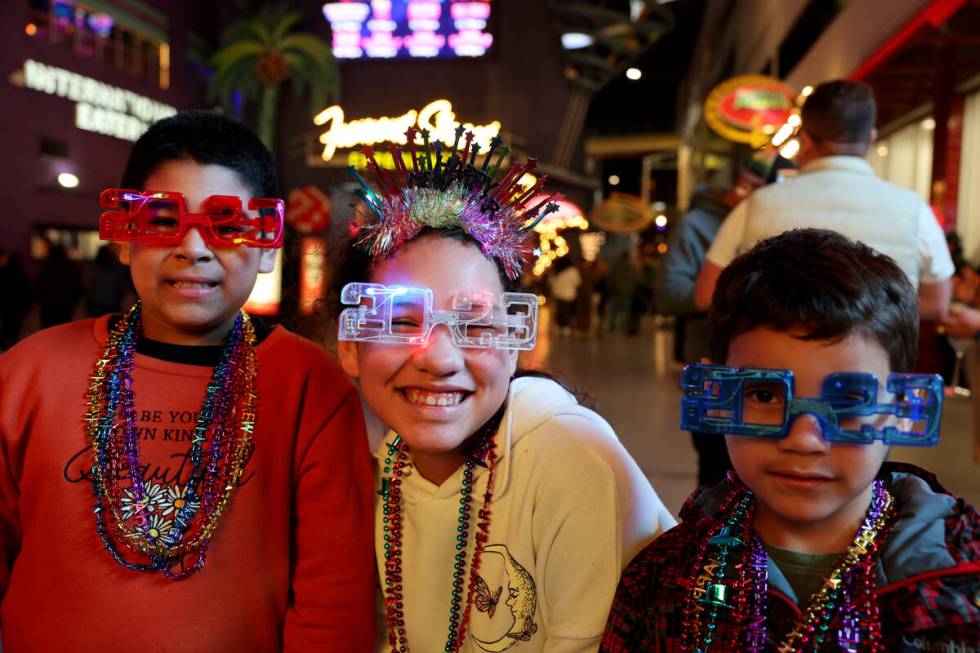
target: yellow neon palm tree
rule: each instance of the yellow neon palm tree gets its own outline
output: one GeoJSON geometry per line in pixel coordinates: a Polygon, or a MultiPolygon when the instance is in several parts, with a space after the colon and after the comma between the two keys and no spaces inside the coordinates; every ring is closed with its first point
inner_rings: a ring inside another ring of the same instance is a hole
{"type": "Polygon", "coordinates": [[[281,87],[288,79],[298,97],[309,90],[310,112],[320,111],[329,98],[336,98],[339,90],[339,77],[335,59],[328,43],[313,33],[291,31],[302,19],[301,13],[283,4],[265,5],[253,16],[240,19],[228,27],[222,35],[221,46],[212,56],[210,62],[215,70],[209,86],[209,95],[226,107],[231,107],[233,92],[238,91],[245,100],[259,100],[257,132],[263,143],[274,153],[277,106],[281,87]]]}

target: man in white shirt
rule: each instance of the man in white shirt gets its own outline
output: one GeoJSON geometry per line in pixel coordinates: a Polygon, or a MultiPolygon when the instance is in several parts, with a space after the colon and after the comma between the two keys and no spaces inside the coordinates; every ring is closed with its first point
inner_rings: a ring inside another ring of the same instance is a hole
{"type": "Polygon", "coordinates": [[[556,266],[556,270],[549,280],[549,285],[556,307],[555,318],[560,334],[565,335],[571,333],[571,323],[574,304],[582,278],[578,268],[567,258],[559,258],[556,266]]]}
{"type": "Polygon", "coordinates": [[[802,110],[801,148],[798,157],[800,174],[786,183],[771,185],[758,191],[739,205],[728,215],[708,252],[696,284],[695,304],[704,311],[709,307],[716,282],[721,272],[735,257],[751,248],[758,241],[792,229],[809,227],[830,229],[864,243],[893,258],[918,289],[919,311],[923,319],[942,321],[948,312],[951,292],[950,279],[955,271],[944,236],[928,205],[912,192],[879,179],[864,158],[875,139],[875,104],[872,89],[866,84],[844,80],[836,80],[819,85],[807,100],[802,110]]]}

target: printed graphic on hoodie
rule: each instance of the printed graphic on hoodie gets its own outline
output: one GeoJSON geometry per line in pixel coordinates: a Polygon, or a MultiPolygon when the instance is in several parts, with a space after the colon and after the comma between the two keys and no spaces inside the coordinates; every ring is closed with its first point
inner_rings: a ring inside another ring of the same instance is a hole
{"type": "Polygon", "coordinates": [[[537,606],[536,587],[534,579],[524,566],[514,558],[505,544],[490,544],[485,547],[482,562],[485,576],[479,576],[474,598],[473,628],[471,637],[481,649],[492,653],[507,650],[517,643],[530,641],[538,629],[534,619],[537,606]],[[501,585],[494,588],[485,578],[501,577],[506,575],[506,587],[501,585]],[[497,606],[503,593],[505,610],[497,606]],[[504,574],[493,574],[494,568],[499,571],[501,560],[504,574]],[[486,621],[477,619],[477,613],[486,613],[486,621]],[[485,637],[478,637],[477,631],[485,637]]]}

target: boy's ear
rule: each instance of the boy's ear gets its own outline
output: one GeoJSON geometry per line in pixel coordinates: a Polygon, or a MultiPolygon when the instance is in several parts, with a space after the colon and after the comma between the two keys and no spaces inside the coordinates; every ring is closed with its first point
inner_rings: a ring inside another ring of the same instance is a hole
{"type": "Polygon", "coordinates": [[[121,242],[118,257],[120,262],[125,265],[129,266],[131,262],[131,250],[132,244],[129,242],[121,242]]]}
{"type": "Polygon", "coordinates": [[[260,250],[259,269],[259,273],[268,273],[273,271],[278,250],[273,248],[265,248],[260,250]]]}
{"type": "Polygon", "coordinates": [[[359,377],[359,365],[357,347],[357,343],[352,341],[339,341],[337,344],[339,361],[342,368],[347,375],[353,377],[359,377]]]}

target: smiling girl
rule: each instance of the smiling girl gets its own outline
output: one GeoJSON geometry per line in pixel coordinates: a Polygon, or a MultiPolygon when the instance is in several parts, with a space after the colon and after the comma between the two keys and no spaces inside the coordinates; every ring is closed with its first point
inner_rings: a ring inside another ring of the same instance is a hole
{"type": "MultiPolygon", "coordinates": [[[[376,550],[385,603],[388,651],[595,651],[621,570],[641,547],[675,522],[608,424],[552,379],[518,371],[518,353],[535,345],[537,296],[512,291],[529,250],[530,224],[549,210],[525,205],[530,193],[515,183],[533,164],[515,164],[501,180],[493,177],[503,153],[495,140],[480,169],[470,135],[460,148],[461,127],[451,150],[439,144],[416,152],[415,132],[410,130],[405,153],[412,166],[380,172],[369,149],[366,153],[379,191],[362,182],[361,196],[377,217],[361,229],[335,282],[347,307],[339,317],[339,354],[344,370],[358,379],[365,402],[389,430],[377,450],[379,496],[376,511],[376,550]]],[[[404,153],[392,148],[396,165],[404,153]]]]}

